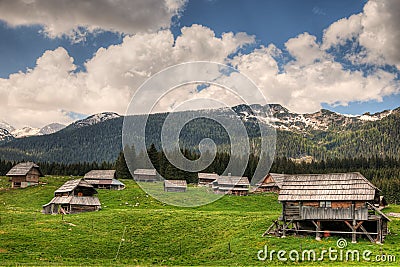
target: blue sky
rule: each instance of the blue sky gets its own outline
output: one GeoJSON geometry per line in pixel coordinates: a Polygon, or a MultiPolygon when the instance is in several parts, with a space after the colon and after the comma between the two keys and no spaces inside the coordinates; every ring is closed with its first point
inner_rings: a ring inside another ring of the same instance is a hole
{"type": "MultiPolygon", "coordinates": [[[[223,60],[233,65],[239,61],[238,68],[248,66],[249,62],[243,63],[244,58],[239,56],[256,54],[257,49],[273,44],[279,53],[265,52],[264,56],[278,65],[281,72],[275,73],[277,77],[286,72],[288,82],[281,86],[288,98],[299,95],[299,102],[307,103],[308,88],[298,88],[295,92],[285,86],[302,74],[288,72],[298,69],[308,68],[311,63],[303,65],[296,53],[308,53],[304,47],[319,47],[323,54],[311,49],[316,63],[324,60],[340,64],[342,70],[337,79],[346,79],[343,83],[339,81],[338,86],[349,86],[351,79],[347,76],[353,75],[363,83],[366,91],[365,96],[361,96],[363,88],[354,92],[357,96],[340,97],[344,89],[338,90],[338,98],[330,91],[335,88],[327,86],[319,91],[317,104],[312,105],[348,114],[361,114],[368,111],[372,113],[400,106],[400,95],[397,90],[398,86],[399,63],[389,58],[390,53],[379,55],[377,51],[381,51],[382,47],[373,48],[373,44],[361,38],[367,30],[378,35],[373,28],[355,28],[349,47],[343,46],[332,49],[322,49],[324,42],[324,31],[341,19],[373,10],[363,11],[368,1],[281,0],[277,1],[254,0],[244,1],[216,0],[198,0],[176,5],[170,13],[154,9],[158,2],[148,1],[143,3],[154,2],[149,11],[139,14],[134,3],[127,7],[110,7],[104,4],[106,10],[110,8],[109,14],[104,14],[106,19],[101,20],[91,16],[90,10],[75,10],[79,5],[64,8],[77,13],[73,21],[61,14],[56,6],[43,6],[34,3],[32,15],[25,17],[27,7],[19,0],[13,4],[9,3],[11,12],[0,12],[0,78],[3,78],[5,97],[10,108],[19,104],[12,103],[13,95],[9,92],[27,84],[27,69],[41,71],[36,61],[44,56],[46,51],[57,51],[59,58],[48,52],[48,64],[61,58],[67,62],[57,62],[56,66],[65,64],[66,71],[77,84],[89,87],[80,89],[87,95],[95,95],[97,89],[88,88],[97,81],[85,77],[100,69],[95,63],[108,64],[95,55],[99,49],[103,48],[101,56],[114,50],[109,46],[120,45],[123,49],[130,38],[134,39],[146,33],[155,34],[164,31],[171,31],[175,40],[184,34],[182,28],[191,28],[194,32],[194,24],[201,25],[196,29],[203,34],[209,29],[222,42],[229,42],[223,39],[223,34],[230,32],[234,34],[241,32],[253,37],[254,41],[235,39],[237,47],[228,52],[223,60]],[[153,22],[143,22],[143,14],[147,14],[153,22]],[[76,67],[67,66],[70,57],[76,67]],[[373,86],[382,86],[379,92],[374,92],[373,86]],[[89,71],[85,66],[85,62],[91,62],[89,71]],[[13,81],[9,76],[20,73],[13,81]],[[77,32],[82,33],[83,38],[77,39],[77,32]],[[49,13],[48,18],[37,15],[49,13]],[[383,77],[389,81],[379,84],[383,77]],[[324,89],[327,93],[326,102],[323,96],[324,89]],[[383,62],[375,63],[374,61],[383,58],[383,62]],[[355,71],[349,74],[345,70],[355,71]],[[291,38],[293,42],[287,46],[291,38]],[[356,40],[360,35],[360,41],[356,40]]],[[[55,119],[57,112],[64,114],[70,112],[86,114],[97,111],[95,108],[90,109],[76,108],[61,101],[59,105],[52,107],[55,119]]],[[[278,96],[279,87],[270,95],[274,102],[282,99],[282,104],[292,105],[296,110],[296,99],[286,100],[285,95],[278,96]]],[[[127,63],[139,73],[155,74],[145,66],[140,69],[135,66],[135,59],[127,63]]],[[[5,111],[0,112],[0,119],[11,121],[21,124],[23,119],[7,118],[5,111]]],[[[345,25],[342,36],[339,30],[331,32],[340,40],[348,38],[345,25]]],[[[111,83],[98,88],[119,87],[112,84],[114,77],[103,77],[111,83]]],[[[30,92],[41,91],[40,86],[33,88],[31,81],[26,90],[30,92]]],[[[390,13],[392,8],[384,6],[375,7],[371,4],[373,8],[390,13]]],[[[93,3],[93,9],[101,9],[104,1],[93,3]]],[[[76,93],[72,88],[59,91],[63,93],[76,93]]],[[[320,68],[322,66],[313,66],[305,74],[320,68]]],[[[39,112],[37,106],[32,108],[38,114],[44,114],[44,110],[39,112]]],[[[206,41],[198,38],[196,46],[206,41]]],[[[362,20],[368,24],[369,17],[365,16],[362,20]]],[[[109,109],[104,111],[115,111],[112,104],[109,109]]],[[[192,59],[189,55],[179,60],[192,59]]],[[[97,107],[109,108],[103,103],[97,107]]],[[[386,34],[393,29],[388,26],[386,34]]],[[[45,86],[53,86],[46,81],[45,86]]],[[[136,51],[137,44],[131,50],[136,51]]],[[[111,73],[112,69],[103,73],[111,73]]]]}

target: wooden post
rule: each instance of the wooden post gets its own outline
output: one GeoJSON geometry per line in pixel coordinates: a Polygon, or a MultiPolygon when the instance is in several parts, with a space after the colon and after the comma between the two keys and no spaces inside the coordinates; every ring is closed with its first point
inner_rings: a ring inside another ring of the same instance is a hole
{"type": "Polygon", "coordinates": [[[356,234],[357,229],[356,228],[356,220],[353,220],[352,235],[352,243],[357,243],[356,234]]]}
{"type": "Polygon", "coordinates": [[[355,211],[355,202],[353,201],[351,206],[352,212],[353,225],[352,230],[352,243],[357,243],[356,233],[357,229],[356,228],[355,211]]]}
{"type": "Polygon", "coordinates": [[[282,202],[282,211],[283,223],[282,234],[281,238],[285,238],[286,236],[286,211],[285,206],[286,208],[286,202],[282,202]]]}
{"type": "Polygon", "coordinates": [[[281,238],[285,238],[286,236],[286,221],[284,221],[283,224],[282,230],[282,234],[281,238]]]}
{"type": "Polygon", "coordinates": [[[302,201],[299,201],[299,216],[301,220],[302,218],[302,201]]]}
{"type": "Polygon", "coordinates": [[[382,242],[382,231],[381,220],[380,218],[377,222],[377,233],[378,233],[376,242],[377,244],[381,244],[382,242]]]}
{"type": "Polygon", "coordinates": [[[321,229],[320,225],[321,227],[320,221],[315,222],[313,221],[312,220],[313,223],[316,227],[316,240],[319,241],[321,240],[321,235],[320,231],[321,229]]]}

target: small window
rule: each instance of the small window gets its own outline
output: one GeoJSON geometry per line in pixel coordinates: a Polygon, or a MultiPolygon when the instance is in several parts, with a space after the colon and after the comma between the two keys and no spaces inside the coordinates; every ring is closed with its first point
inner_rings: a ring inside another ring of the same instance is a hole
{"type": "Polygon", "coordinates": [[[320,201],[320,207],[324,207],[331,208],[331,201],[320,201]]]}

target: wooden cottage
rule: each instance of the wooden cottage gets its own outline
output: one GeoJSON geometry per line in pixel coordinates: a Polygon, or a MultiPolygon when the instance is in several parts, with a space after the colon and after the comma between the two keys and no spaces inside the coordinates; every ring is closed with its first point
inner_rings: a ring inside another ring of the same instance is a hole
{"type": "Polygon", "coordinates": [[[85,174],[84,179],[95,188],[102,189],[108,189],[121,190],[125,188],[125,186],[123,183],[116,179],[116,171],[114,170],[91,170],[91,171],[85,174]]]}
{"type": "MultiPolygon", "coordinates": [[[[357,235],[362,235],[367,237],[370,241],[380,243],[388,233],[388,224],[389,218],[378,209],[375,205],[380,203],[380,190],[368,181],[364,176],[359,173],[336,173],[332,174],[300,175],[290,175],[286,176],[280,192],[278,199],[282,204],[282,216],[279,220],[275,222],[275,233],[284,237],[288,232],[301,233],[315,233],[318,241],[323,234],[327,236],[331,234],[348,235],[352,237],[352,242],[356,242],[357,235]]],[[[274,227],[272,224],[266,233],[271,231],[274,227]]]]}
{"type": "Polygon", "coordinates": [[[140,182],[156,182],[157,180],[157,173],[155,169],[136,169],[134,172],[133,177],[135,181],[140,182]]]}
{"type": "Polygon", "coordinates": [[[20,163],[14,166],[14,167],[5,175],[9,177],[12,184],[12,188],[25,188],[29,186],[37,185],[39,182],[39,177],[43,177],[44,176],[41,171],[39,167],[39,166],[32,162],[26,162],[24,163],[20,163]]]}
{"type": "Polygon", "coordinates": [[[269,173],[261,182],[256,185],[257,187],[255,191],[256,192],[274,192],[278,193],[282,187],[285,176],[285,174],[269,173]]]}
{"type": "Polygon", "coordinates": [[[164,180],[164,191],[167,192],[186,192],[187,188],[187,184],[186,180],[164,180]]]}
{"type": "Polygon", "coordinates": [[[98,193],[93,186],[83,179],[77,179],[68,181],[54,192],[54,196],[52,200],[47,204],[43,205],[43,213],[47,214],[51,214],[64,213],[64,214],[90,211],[96,211],[101,209],[101,204],[98,198],[94,195],[98,193]]]}
{"type": "Polygon", "coordinates": [[[198,173],[198,185],[201,186],[207,186],[211,187],[213,182],[218,179],[219,175],[215,173],[198,173]]]}
{"type": "Polygon", "coordinates": [[[213,186],[212,187],[215,193],[223,194],[240,195],[246,195],[249,193],[250,185],[249,181],[247,177],[233,176],[227,175],[229,176],[221,176],[216,180],[213,182],[213,186]]]}

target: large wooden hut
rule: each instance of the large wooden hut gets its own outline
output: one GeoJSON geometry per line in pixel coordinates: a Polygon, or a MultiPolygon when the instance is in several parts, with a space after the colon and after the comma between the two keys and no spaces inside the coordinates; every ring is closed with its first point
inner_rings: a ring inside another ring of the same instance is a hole
{"type": "Polygon", "coordinates": [[[14,166],[14,167],[5,175],[9,177],[12,184],[12,188],[25,188],[29,186],[37,185],[39,182],[39,177],[43,177],[44,176],[41,171],[39,167],[39,166],[32,162],[23,162],[25,163],[20,163],[14,166]]]}
{"type": "Polygon", "coordinates": [[[218,179],[213,182],[213,186],[212,187],[215,193],[223,194],[240,195],[246,195],[249,193],[250,185],[249,181],[247,177],[235,176],[227,175],[229,176],[220,176],[218,179]]]}
{"type": "Polygon", "coordinates": [[[43,213],[47,214],[68,213],[75,213],[89,211],[96,211],[101,208],[101,204],[98,198],[94,195],[98,193],[93,186],[83,179],[77,179],[68,181],[55,191],[53,199],[48,203],[43,206],[43,213]]]}
{"type": "Polygon", "coordinates": [[[121,190],[125,188],[125,186],[123,183],[116,179],[116,171],[114,170],[92,170],[85,174],[84,179],[95,188],[102,189],[108,189],[121,190]]]}
{"type": "Polygon", "coordinates": [[[285,176],[285,174],[269,173],[261,182],[256,185],[257,187],[255,191],[256,192],[279,192],[282,187],[285,176]]]}
{"type": "Polygon", "coordinates": [[[367,237],[370,241],[380,243],[388,233],[388,224],[389,218],[376,207],[380,201],[380,190],[368,181],[364,176],[359,173],[335,173],[331,174],[293,175],[286,176],[279,194],[278,200],[282,203],[282,217],[274,223],[266,233],[274,229],[276,234],[283,236],[290,232],[301,233],[315,233],[317,241],[321,238],[322,234],[327,235],[333,234],[348,235],[352,237],[352,242],[356,242],[357,235],[362,235],[367,237]]]}
{"type": "Polygon", "coordinates": [[[187,184],[186,180],[164,180],[164,191],[167,192],[186,192],[187,188],[187,184]]]}
{"type": "Polygon", "coordinates": [[[136,169],[134,172],[133,177],[135,181],[140,182],[156,182],[157,180],[157,173],[155,169],[136,169]]]}
{"type": "Polygon", "coordinates": [[[218,179],[219,175],[215,173],[198,173],[198,185],[201,186],[207,186],[211,187],[213,182],[218,179]]]}

